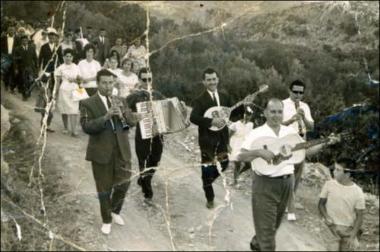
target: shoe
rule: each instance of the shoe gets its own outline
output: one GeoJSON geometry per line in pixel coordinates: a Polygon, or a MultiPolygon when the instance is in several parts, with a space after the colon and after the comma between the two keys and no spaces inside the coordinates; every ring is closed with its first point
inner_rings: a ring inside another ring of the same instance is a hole
{"type": "Polygon", "coordinates": [[[294,213],[288,213],[287,219],[289,220],[287,221],[296,221],[296,217],[294,213]]]}
{"type": "Polygon", "coordinates": [[[50,128],[47,128],[46,130],[47,132],[51,132],[52,133],[56,131],[50,128]]]}
{"type": "Polygon", "coordinates": [[[109,224],[103,223],[102,228],[101,226],[101,231],[102,233],[107,235],[110,234],[111,230],[111,224],[109,224]]]}
{"type": "Polygon", "coordinates": [[[66,129],[65,128],[62,132],[62,134],[66,134],[65,135],[69,133],[70,132],[66,129]]]}
{"type": "Polygon", "coordinates": [[[251,243],[250,244],[250,249],[253,251],[260,251],[260,247],[259,249],[258,245],[255,244],[255,245],[251,243]]]}
{"type": "Polygon", "coordinates": [[[119,214],[111,213],[113,221],[117,224],[123,226],[125,225],[125,223],[123,219],[119,214]]]}
{"type": "Polygon", "coordinates": [[[79,134],[77,133],[72,133],[71,136],[75,138],[78,138],[79,136],[79,134]]]}
{"type": "Polygon", "coordinates": [[[210,209],[214,208],[214,202],[212,199],[211,201],[207,201],[206,206],[209,210],[210,209]]]}

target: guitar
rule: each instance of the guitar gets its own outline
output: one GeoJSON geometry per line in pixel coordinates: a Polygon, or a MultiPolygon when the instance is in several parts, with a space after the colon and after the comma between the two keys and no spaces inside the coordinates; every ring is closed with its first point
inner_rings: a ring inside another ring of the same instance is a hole
{"type": "Polygon", "coordinates": [[[289,135],[279,139],[271,137],[263,137],[258,139],[252,143],[249,150],[261,149],[265,149],[270,151],[274,153],[275,157],[272,163],[268,163],[268,162],[261,158],[257,158],[252,161],[253,167],[260,167],[260,174],[265,175],[271,174],[275,171],[287,165],[291,165],[300,163],[305,160],[306,153],[306,149],[317,145],[331,141],[335,143],[341,141],[342,136],[349,133],[342,133],[336,136],[331,134],[329,137],[320,139],[313,140],[306,142],[297,134],[289,135]]]}
{"type": "Polygon", "coordinates": [[[252,102],[258,94],[265,92],[268,90],[268,85],[262,85],[258,88],[260,89],[254,93],[249,95],[244,99],[233,106],[232,107],[216,106],[210,108],[204,113],[204,117],[212,119],[215,118],[219,118],[224,119],[224,123],[221,127],[211,126],[209,129],[213,131],[218,131],[222,129],[227,125],[231,123],[229,120],[230,115],[233,110],[241,105],[246,102],[252,102]]]}

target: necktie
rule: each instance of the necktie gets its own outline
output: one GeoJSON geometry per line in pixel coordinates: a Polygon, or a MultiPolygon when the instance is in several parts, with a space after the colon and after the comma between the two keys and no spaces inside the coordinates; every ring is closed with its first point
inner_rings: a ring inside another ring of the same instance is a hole
{"type": "MultiPolygon", "coordinates": [[[[116,121],[116,117],[115,119],[116,116],[112,116],[111,121],[110,119],[113,128],[115,131],[115,127],[116,123],[115,125],[116,121]]],[[[108,107],[108,111],[110,109],[112,105],[109,97],[107,96],[106,98],[108,107]]]]}
{"type": "Polygon", "coordinates": [[[217,102],[216,97],[214,92],[212,92],[212,98],[216,106],[217,104],[218,106],[217,102]]]}

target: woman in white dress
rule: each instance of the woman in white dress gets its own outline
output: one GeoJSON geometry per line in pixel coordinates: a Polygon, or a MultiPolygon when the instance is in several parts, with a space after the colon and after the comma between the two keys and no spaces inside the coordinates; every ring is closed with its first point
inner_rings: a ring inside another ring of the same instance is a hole
{"type": "Polygon", "coordinates": [[[122,61],[122,67],[123,71],[118,75],[116,88],[118,89],[118,93],[121,97],[125,98],[130,94],[132,90],[136,88],[136,83],[137,85],[139,81],[137,75],[131,71],[133,64],[132,59],[127,58],[122,61]]]}
{"type": "Polygon", "coordinates": [[[233,184],[237,186],[237,181],[240,174],[251,167],[251,164],[248,162],[244,163],[237,160],[237,155],[239,151],[244,140],[247,136],[253,129],[253,123],[251,122],[252,116],[252,110],[248,105],[245,110],[244,117],[240,120],[233,123],[229,125],[230,133],[230,142],[231,152],[229,156],[230,163],[233,169],[234,173],[234,179],[233,184]]]}
{"type": "Polygon", "coordinates": [[[58,97],[57,108],[61,113],[64,126],[64,134],[70,133],[74,137],[78,137],[77,129],[79,122],[79,101],[75,101],[73,98],[73,91],[79,87],[80,78],[80,74],[79,67],[73,63],[74,51],[68,48],[63,51],[64,64],[60,65],[54,72],[57,82],[56,88],[58,92],[58,97]]]}
{"type": "Polygon", "coordinates": [[[78,66],[80,70],[80,74],[82,78],[83,82],[83,86],[85,89],[88,95],[91,96],[97,92],[97,88],[96,77],[97,72],[101,70],[101,66],[99,62],[98,61],[94,59],[95,49],[95,47],[91,44],[87,44],[84,48],[84,53],[85,51],[86,58],[82,60],[78,63],[78,66]]]}

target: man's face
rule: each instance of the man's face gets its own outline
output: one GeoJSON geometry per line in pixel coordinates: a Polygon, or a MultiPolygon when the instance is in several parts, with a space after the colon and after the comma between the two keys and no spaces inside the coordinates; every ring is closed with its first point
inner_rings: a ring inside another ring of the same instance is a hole
{"type": "Polygon", "coordinates": [[[100,36],[104,36],[103,37],[106,35],[106,31],[102,30],[101,32],[100,30],[100,36]]]}
{"type": "Polygon", "coordinates": [[[214,72],[215,73],[208,74],[206,73],[203,81],[202,81],[204,85],[209,91],[214,92],[217,90],[217,85],[218,87],[219,80],[216,73],[214,72]]]}
{"type": "Polygon", "coordinates": [[[24,46],[28,45],[28,38],[24,38],[21,40],[21,44],[24,46]]]}
{"type": "Polygon", "coordinates": [[[106,96],[111,96],[112,94],[113,89],[115,81],[113,76],[111,75],[107,76],[100,76],[100,78],[98,84],[98,89],[101,95],[106,96]]]}
{"type": "Polygon", "coordinates": [[[12,36],[15,34],[15,28],[13,27],[9,27],[8,29],[8,33],[11,37],[12,36]]]}
{"type": "Polygon", "coordinates": [[[56,43],[56,42],[58,38],[59,37],[53,34],[48,34],[49,43],[56,43]]]}
{"type": "Polygon", "coordinates": [[[122,45],[122,40],[123,39],[119,38],[115,40],[117,41],[115,42],[117,46],[118,44],[118,46],[122,45]]]}
{"type": "Polygon", "coordinates": [[[304,87],[302,86],[294,85],[289,92],[290,97],[294,102],[298,102],[302,100],[304,95],[304,87]]]}
{"type": "Polygon", "coordinates": [[[337,163],[335,163],[334,166],[334,172],[333,170],[334,178],[338,181],[340,181],[345,177],[344,168],[343,166],[337,163]]]}
{"type": "Polygon", "coordinates": [[[267,106],[265,110],[264,109],[264,114],[266,118],[268,125],[273,126],[278,126],[282,123],[283,119],[283,105],[281,101],[270,101],[267,106]]]}
{"type": "Polygon", "coordinates": [[[152,73],[148,72],[149,73],[142,73],[141,75],[141,79],[140,88],[144,89],[148,89],[146,88],[149,86],[147,85],[152,83],[152,73]]]}

